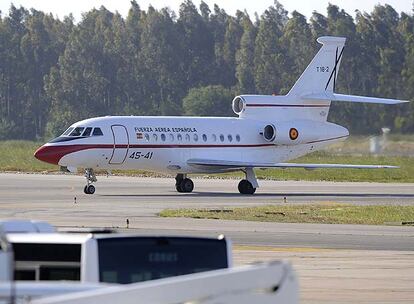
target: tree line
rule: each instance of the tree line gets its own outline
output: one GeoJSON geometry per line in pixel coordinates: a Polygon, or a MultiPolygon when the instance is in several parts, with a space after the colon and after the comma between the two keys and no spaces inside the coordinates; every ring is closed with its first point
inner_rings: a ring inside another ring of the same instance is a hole
{"type": "MultiPolygon", "coordinates": [[[[234,16],[228,14],[216,4],[212,9],[203,1],[198,8],[189,0],[182,2],[178,13],[167,8],[157,9],[151,6],[145,11],[133,0],[126,18],[103,7],[85,12],[77,24],[71,15],[61,19],[34,9],[18,8],[12,5],[8,14],[0,14],[0,139],[36,139],[54,137],[75,121],[94,116],[111,115],[232,115],[231,102],[233,96],[240,94],[286,94],[320,47],[316,42],[317,36],[334,35],[348,37],[337,84],[337,92],[406,99],[414,99],[414,17],[412,13],[398,13],[389,5],[377,5],[371,13],[356,12],[355,18],[337,6],[329,4],[326,15],[314,11],[310,19],[295,11],[290,14],[277,1],[260,15],[251,16],[245,11],[237,11],[234,16]]],[[[395,132],[409,133],[414,131],[414,104],[390,107],[378,105],[333,104],[329,119],[349,127],[352,133],[363,134],[376,132],[387,125],[395,132]]]]}

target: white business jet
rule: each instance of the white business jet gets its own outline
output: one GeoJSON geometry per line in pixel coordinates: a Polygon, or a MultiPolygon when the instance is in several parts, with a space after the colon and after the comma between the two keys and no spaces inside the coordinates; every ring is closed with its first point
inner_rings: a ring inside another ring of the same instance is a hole
{"type": "Polygon", "coordinates": [[[332,164],[303,164],[286,162],[347,138],[349,134],[348,129],[326,121],[331,102],[336,101],[389,104],[398,104],[406,101],[338,94],[334,93],[336,79],[341,60],[346,39],[341,37],[320,37],[317,41],[323,46],[286,96],[244,95],[235,97],[232,103],[233,110],[239,117],[158,117],[136,116],[109,116],[87,119],[73,124],[62,135],[40,147],[34,155],[37,159],[61,166],[74,173],[77,168],[84,168],[87,183],[83,190],[87,194],[92,194],[96,191],[92,183],[96,182],[95,169],[111,170],[116,169],[139,169],[176,175],[176,191],[185,193],[193,192],[194,184],[187,174],[202,173],[218,173],[242,170],[245,174],[245,178],[239,182],[238,189],[241,194],[253,194],[259,186],[253,168],[361,168],[366,169],[397,168],[392,166],[332,164]]]}

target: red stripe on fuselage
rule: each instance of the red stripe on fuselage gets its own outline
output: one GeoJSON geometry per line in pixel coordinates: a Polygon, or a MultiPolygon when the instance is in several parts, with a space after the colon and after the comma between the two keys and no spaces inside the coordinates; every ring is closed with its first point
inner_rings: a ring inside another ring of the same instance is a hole
{"type": "Polygon", "coordinates": [[[223,148],[246,147],[260,147],[273,146],[274,144],[270,144],[242,145],[241,144],[235,145],[170,145],[136,144],[129,144],[131,145],[121,144],[116,145],[110,144],[85,144],[63,145],[53,145],[43,146],[38,149],[34,154],[36,158],[42,161],[53,164],[58,164],[58,163],[62,157],[68,154],[85,150],[95,149],[134,148],[178,148],[223,148]]]}
{"type": "Polygon", "coordinates": [[[34,156],[38,159],[45,162],[53,164],[58,164],[59,160],[64,156],[68,154],[84,150],[98,148],[96,147],[103,148],[112,148],[115,146],[113,145],[51,145],[47,146],[45,145],[36,150],[34,156]]]}
{"type": "MultiPolygon", "coordinates": [[[[36,158],[42,161],[53,164],[58,164],[62,157],[68,154],[85,150],[94,149],[134,148],[151,148],[155,149],[162,148],[228,148],[246,148],[269,147],[276,145],[268,142],[268,144],[235,144],[215,145],[209,144],[189,145],[183,144],[179,145],[163,144],[156,145],[150,144],[132,144],[128,145],[124,144],[115,145],[111,144],[85,144],[63,145],[50,145],[41,147],[33,154],[36,158]]],[[[313,141],[302,144],[308,144],[340,139],[349,136],[342,136],[333,138],[313,141]]]]}

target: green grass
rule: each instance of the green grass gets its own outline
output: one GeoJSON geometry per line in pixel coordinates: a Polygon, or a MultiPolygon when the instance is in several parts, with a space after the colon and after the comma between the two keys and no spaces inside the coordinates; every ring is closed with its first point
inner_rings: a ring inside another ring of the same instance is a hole
{"type": "MultiPolygon", "coordinates": [[[[380,170],[340,169],[320,169],[316,170],[294,169],[281,169],[255,170],[259,179],[287,180],[330,181],[353,181],[357,182],[361,181],[380,182],[414,182],[414,157],[400,156],[387,156],[377,157],[368,155],[364,156],[358,155],[337,155],[326,152],[316,152],[293,161],[295,162],[314,163],[333,163],[356,164],[384,164],[400,166],[400,169],[380,170]]],[[[39,161],[33,157],[34,151],[43,143],[27,141],[2,141],[0,144],[0,171],[39,172],[52,172],[59,171],[59,167],[39,161]]],[[[140,171],[130,170],[128,171],[114,171],[115,174],[154,176],[163,176],[159,174],[140,171]]],[[[228,173],[230,174],[213,175],[214,177],[229,178],[243,178],[243,173],[228,173]]]]}
{"type": "MultiPolygon", "coordinates": [[[[373,136],[368,136],[354,135],[347,139],[347,140],[335,143],[323,149],[328,152],[333,154],[350,155],[365,155],[369,154],[370,148],[370,140],[373,136]]],[[[383,145],[381,155],[399,156],[410,156],[414,155],[414,135],[403,134],[389,134],[385,143],[382,142],[383,137],[380,137],[380,145],[383,145]]]]}
{"type": "Polygon", "coordinates": [[[46,172],[59,171],[59,167],[42,162],[36,159],[33,155],[36,149],[44,143],[28,141],[0,141],[0,171],[32,172],[46,172]]]}
{"type": "Polygon", "coordinates": [[[245,208],[219,209],[178,209],[172,210],[168,209],[161,212],[159,216],[166,217],[182,217],[210,219],[241,220],[267,222],[296,223],[314,223],[337,224],[354,224],[381,225],[388,222],[410,222],[414,221],[414,206],[391,206],[379,205],[359,206],[346,204],[330,203],[320,203],[322,204],[302,205],[283,205],[245,208]]]}

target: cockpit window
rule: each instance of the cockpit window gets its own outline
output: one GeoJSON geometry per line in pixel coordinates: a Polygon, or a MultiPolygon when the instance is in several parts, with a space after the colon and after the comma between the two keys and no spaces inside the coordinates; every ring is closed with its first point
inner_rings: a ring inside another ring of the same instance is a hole
{"type": "Polygon", "coordinates": [[[79,136],[81,135],[83,130],[84,130],[84,127],[78,127],[76,128],[71,132],[69,136],[79,136]]]}
{"type": "Polygon", "coordinates": [[[89,136],[90,136],[92,131],[92,127],[87,127],[83,133],[82,136],[86,136],[84,137],[89,136]]]}
{"type": "Polygon", "coordinates": [[[74,128],[73,127],[69,127],[62,135],[62,136],[66,136],[69,135],[74,128]]]}
{"type": "Polygon", "coordinates": [[[93,132],[93,136],[99,136],[103,135],[103,134],[100,128],[94,128],[93,132]]]}

